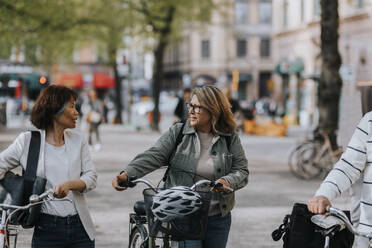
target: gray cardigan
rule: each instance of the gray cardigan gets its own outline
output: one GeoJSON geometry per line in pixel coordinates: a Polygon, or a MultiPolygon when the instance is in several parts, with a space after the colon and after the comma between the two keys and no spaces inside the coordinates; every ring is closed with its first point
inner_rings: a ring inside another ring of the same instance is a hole
{"type": "MultiPolygon", "coordinates": [[[[84,138],[79,134],[70,130],[66,130],[64,134],[66,149],[66,159],[70,160],[69,176],[70,180],[81,179],[86,184],[86,188],[82,194],[81,192],[73,191],[74,201],[76,208],[83,225],[91,240],[94,240],[95,234],[94,226],[90,215],[88,209],[84,193],[93,189],[96,187],[97,174],[89,152],[88,145],[84,138]]],[[[31,132],[22,132],[9,147],[0,153],[0,179],[2,179],[7,171],[21,165],[25,170],[27,163],[27,158],[31,136],[31,132]]],[[[38,166],[37,171],[37,176],[45,177],[44,157],[45,137],[45,130],[39,130],[41,134],[41,142],[38,166]]]]}

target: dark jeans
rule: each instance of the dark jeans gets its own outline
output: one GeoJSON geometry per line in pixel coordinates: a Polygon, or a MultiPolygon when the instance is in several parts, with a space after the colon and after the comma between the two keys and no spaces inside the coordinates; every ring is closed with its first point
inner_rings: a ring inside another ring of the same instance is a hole
{"type": "Polygon", "coordinates": [[[193,240],[179,241],[179,248],[225,248],[227,243],[229,233],[231,225],[231,212],[225,216],[217,215],[208,217],[208,223],[207,228],[206,235],[204,240],[193,240]]]}
{"type": "Polygon", "coordinates": [[[41,214],[39,222],[35,227],[32,240],[32,248],[94,248],[95,246],[94,240],[91,241],[82,224],[78,215],[63,217],[55,216],[53,215],[41,214]]]}

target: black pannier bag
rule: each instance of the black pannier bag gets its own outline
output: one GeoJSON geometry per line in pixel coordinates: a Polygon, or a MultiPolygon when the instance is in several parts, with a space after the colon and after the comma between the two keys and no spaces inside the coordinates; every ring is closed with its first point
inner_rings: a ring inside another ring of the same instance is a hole
{"type": "MultiPolygon", "coordinates": [[[[282,237],[283,243],[283,248],[323,248],[325,243],[325,237],[319,232],[323,229],[312,223],[311,218],[314,214],[308,211],[306,204],[299,203],[295,203],[293,207],[291,215],[286,215],[283,221],[279,228],[273,231],[272,235],[273,241],[279,241],[282,237]]],[[[352,248],[354,240],[354,236],[346,227],[340,231],[335,233],[330,239],[330,247],[341,248],[352,248]]],[[[348,217],[350,219],[350,211],[344,211],[348,217]]]]}

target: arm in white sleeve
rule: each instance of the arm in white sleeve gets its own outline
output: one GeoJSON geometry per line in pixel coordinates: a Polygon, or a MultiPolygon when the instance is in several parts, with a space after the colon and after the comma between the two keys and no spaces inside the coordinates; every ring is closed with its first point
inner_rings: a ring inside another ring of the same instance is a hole
{"type": "Polygon", "coordinates": [[[372,117],[370,113],[367,113],[362,119],[356,128],[352,137],[345,151],[342,155],[340,159],[334,166],[315,194],[317,196],[321,195],[327,197],[330,201],[338,196],[343,192],[350,188],[350,186],[358,180],[360,176],[366,165],[367,160],[366,149],[367,142],[372,142],[370,139],[370,129],[369,127],[372,121],[372,117]]]}

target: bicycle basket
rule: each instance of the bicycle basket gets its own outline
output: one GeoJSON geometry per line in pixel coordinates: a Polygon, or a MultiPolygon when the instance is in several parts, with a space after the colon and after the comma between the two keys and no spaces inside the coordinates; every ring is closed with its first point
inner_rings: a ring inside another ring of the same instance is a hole
{"type": "Polygon", "coordinates": [[[153,200],[153,196],[157,193],[153,189],[149,188],[143,191],[146,213],[148,219],[149,231],[149,235],[152,237],[156,237],[160,231],[166,235],[170,235],[172,240],[178,241],[183,240],[200,240],[204,239],[205,233],[207,226],[209,206],[210,205],[211,195],[212,195],[210,191],[197,191],[200,195],[202,199],[202,204],[199,210],[195,212],[190,214],[173,220],[168,222],[163,222],[156,219],[151,210],[153,200]]]}

